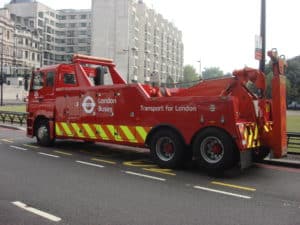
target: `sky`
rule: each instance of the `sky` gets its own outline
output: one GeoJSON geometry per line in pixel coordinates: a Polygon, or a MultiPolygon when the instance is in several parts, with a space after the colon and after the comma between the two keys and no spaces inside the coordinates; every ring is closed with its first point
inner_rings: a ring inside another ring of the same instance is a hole
{"type": "MultiPolygon", "coordinates": [[[[214,67],[218,67],[225,72],[231,72],[235,69],[240,69],[246,66],[257,68],[259,63],[254,59],[255,41],[255,35],[259,35],[260,29],[260,0],[187,0],[183,1],[175,0],[143,0],[147,5],[163,15],[165,19],[173,22],[183,33],[184,55],[184,64],[192,64],[199,73],[200,67],[199,61],[201,61],[202,72],[205,68],[214,67]]],[[[291,58],[300,55],[300,29],[298,28],[300,19],[300,0],[267,0],[267,49],[277,48],[280,54],[284,54],[287,58],[291,58]]],[[[91,7],[91,0],[65,0],[61,1],[55,0],[40,0],[38,1],[54,9],[72,8],[77,9],[86,9],[91,7]]],[[[0,0],[0,7],[9,2],[9,0],[0,0]]]]}

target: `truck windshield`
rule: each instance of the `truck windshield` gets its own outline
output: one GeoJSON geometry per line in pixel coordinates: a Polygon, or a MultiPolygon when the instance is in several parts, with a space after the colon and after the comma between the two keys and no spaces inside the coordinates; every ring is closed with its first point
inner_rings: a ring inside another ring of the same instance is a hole
{"type": "Polygon", "coordinates": [[[41,89],[42,87],[43,89],[44,83],[44,74],[41,72],[37,72],[35,73],[34,73],[33,77],[32,90],[36,91],[41,89]]]}

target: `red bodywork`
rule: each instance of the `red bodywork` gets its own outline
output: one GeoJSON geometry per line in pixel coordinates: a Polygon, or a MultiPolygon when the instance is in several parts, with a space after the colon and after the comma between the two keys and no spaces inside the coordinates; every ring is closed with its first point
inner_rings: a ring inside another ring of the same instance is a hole
{"type": "MultiPolygon", "coordinates": [[[[31,137],[35,136],[35,127],[38,120],[45,119],[49,120],[51,137],[62,139],[66,138],[113,143],[141,147],[147,146],[148,141],[154,131],[163,127],[169,127],[177,131],[183,138],[187,145],[192,145],[195,136],[205,128],[210,127],[216,127],[228,133],[234,140],[240,152],[257,149],[263,146],[273,149],[276,157],[280,157],[286,153],[285,120],[285,99],[284,78],[281,71],[274,75],[273,86],[273,97],[277,100],[269,101],[264,98],[265,86],[266,88],[264,74],[254,69],[247,68],[239,71],[235,71],[232,76],[202,81],[190,88],[182,88],[162,89],[146,84],[128,84],[117,71],[111,60],[79,55],[75,55],[72,64],[64,64],[42,68],[39,72],[42,82],[40,86],[36,85],[35,77],[32,78],[28,101],[27,135],[31,137]],[[99,85],[94,85],[91,79],[96,76],[95,64],[107,68],[111,78],[111,84],[99,85]],[[254,82],[263,96],[259,97],[252,94],[245,86],[248,81],[254,82]],[[75,81],[66,82],[66,77],[74,75],[75,81]]],[[[274,59],[274,66],[279,65],[274,59]]]]}

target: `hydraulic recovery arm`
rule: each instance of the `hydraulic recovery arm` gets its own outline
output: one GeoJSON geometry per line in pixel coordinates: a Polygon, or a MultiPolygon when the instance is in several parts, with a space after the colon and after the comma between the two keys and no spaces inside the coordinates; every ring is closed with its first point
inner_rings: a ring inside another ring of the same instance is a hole
{"type": "MultiPolygon", "coordinates": [[[[223,93],[225,95],[234,90],[234,88],[238,83],[242,84],[241,86],[245,87],[248,81],[252,81],[255,85],[257,89],[257,95],[253,95],[251,98],[253,103],[256,102],[257,110],[256,120],[259,127],[261,140],[261,146],[264,147],[257,150],[260,151],[271,151],[273,157],[280,158],[287,154],[286,118],[286,78],[284,74],[286,65],[285,58],[281,56],[279,57],[276,48],[268,52],[268,54],[271,59],[271,64],[273,73],[272,84],[272,99],[266,99],[266,79],[264,73],[256,69],[248,68],[241,70],[236,70],[233,74],[236,78],[223,93]]],[[[236,89],[234,94],[239,97],[242,92],[236,89]]],[[[242,106],[250,104],[250,100],[242,106]]]]}

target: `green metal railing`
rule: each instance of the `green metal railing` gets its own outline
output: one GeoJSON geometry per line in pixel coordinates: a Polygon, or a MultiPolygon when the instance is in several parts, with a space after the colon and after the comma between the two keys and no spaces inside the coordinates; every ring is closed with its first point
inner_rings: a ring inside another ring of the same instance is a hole
{"type": "Polygon", "coordinates": [[[20,112],[4,111],[0,111],[0,120],[3,124],[4,123],[18,124],[22,126],[22,125],[26,124],[27,113],[20,112]]]}

